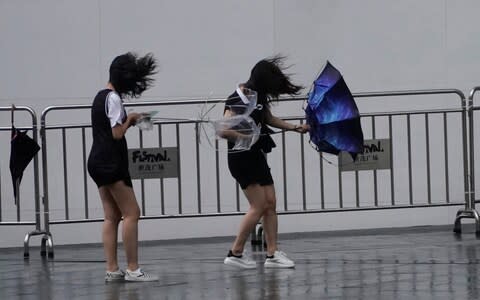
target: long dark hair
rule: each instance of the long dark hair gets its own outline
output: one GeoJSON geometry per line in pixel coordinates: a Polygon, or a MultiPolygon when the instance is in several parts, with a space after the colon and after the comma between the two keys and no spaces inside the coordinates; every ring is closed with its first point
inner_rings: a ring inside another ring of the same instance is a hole
{"type": "Polygon", "coordinates": [[[276,56],[260,60],[253,68],[249,79],[245,84],[246,87],[254,90],[258,93],[258,103],[269,106],[269,103],[273,100],[277,99],[281,94],[298,95],[302,88],[302,86],[293,84],[290,79],[290,75],[283,72],[289,68],[284,65],[285,56],[277,55],[276,56]]]}
{"type": "Polygon", "coordinates": [[[156,61],[152,54],[150,53],[142,57],[138,57],[135,53],[130,52],[117,56],[112,62],[109,71],[109,81],[113,86],[117,92],[122,98],[126,97],[137,98],[147,89],[152,85],[154,80],[151,76],[156,73],[156,61]]]}

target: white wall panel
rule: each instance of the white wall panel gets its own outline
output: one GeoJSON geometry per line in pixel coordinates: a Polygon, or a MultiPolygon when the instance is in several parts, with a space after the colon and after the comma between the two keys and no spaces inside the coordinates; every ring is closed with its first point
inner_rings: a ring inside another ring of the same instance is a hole
{"type": "Polygon", "coordinates": [[[64,103],[66,99],[85,97],[90,98],[99,83],[98,71],[99,67],[99,42],[98,6],[96,1],[62,1],[56,0],[34,1],[0,1],[0,64],[3,68],[0,72],[0,99],[10,102],[14,100],[24,104],[38,103],[41,99],[44,107],[58,100],[64,103]]]}
{"type": "Polygon", "coordinates": [[[448,67],[448,81],[449,85],[464,90],[468,92],[472,87],[480,85],[480,20],[478,17],[478,12],[480,8],[480,2],[473,0],[464,0],[460,1],[446,1],[446,30],[447,52],[446,58],[448,67]]]}
{"type": "MultiPolygon", "coordinates": [[[[286,55],[295,81],[308,87],[327,59],[341,70],[352,92],[434,88],[461,88],[466,94],[473,85],[480,85],[480,42],[478,38],[480,26],[476,13],[480,8],[480,2],[473,0],[384,1],[380,0],[351,1],[306,0],[230,1],[210,0],[200,1],[146,0],[22,1],[0,0],[0,106],[15,104],[32,106],[38,114],[49,105],[90,103],[97,90],[103,87],[108,79],[108,66],[115,56],[128,51],[136,51],[141,55],[151,51],[157,58],[160,66],[155,85],[141,100],[223,97],[232,92],[236,84],[247,79],[251,68],[259,59],[278,53],[286,55]]],[[[380,211],[374,221],[365,223],[358,214],[347,220],[329,215],[312,216],[308,227],[295,221],[295,216],[282,218],[281,231],[324,230],[353,227],[359,228],[433,224],[430,219],[421,219],[424,213],[407,213],[414,221],[397,219],[393,222],[380,211]]],[[[384,111],[395,107],[412,108],[435,108],[447,103],[453,107],[459,107],[459,101],[453,97],[407,97],[400,99],[359,100],[360,111],[384,111]]],[[[185,220],[154,221],[158,223],[180,223],[180,237],[234,234],[232,222],[222,219],[201,221],[201,230],[191,233],[185,220]]],[[[52,114],[50,121],[59,124],[77,121],[88,122],[88,113],[52,114]]],[[[10,196],[6,167],[9,150],[5,147],[0,150],[2,169],[2,200],[10,196]]],[[[168,232],[149,230],[149,226],[143,225],[143,239],[174,238],[179,236],[168,232]]],[[[21,234],[0,234],[0,246],[21,246],[21,234]]],[[[199,111],[191,110],[164,109],[161,116],[196,117],[199,111]]],[[[282,188],[279,167],[280,152],[269,156],[278,189],[282,188]]],[[[49,163],[54,164],[59,152],[60,138],[50,137],[49,142],[49,163]]],[[[79,226],[81,242],[99,242],[101,235],[79,226]]],[[[208,208],[215,207],[215,192],[203,178],[201,191],[212,191],[205,200],[208,208]]],[[[280,114],[301,115],[301,106],[279,106],[273,108],[280,114]]],[[[61,188],[49,190],[61,202],[51,203],[52,214],[62,214],[61,188]]],[[[55,241],[60,244],[74,242],[60,227],[54,226],[55,241]]],[[[460,176],[451,177],[452,198],[463,191],[460,176]]],[[[69,170],[83,170],[78,158],[71,151],[68,164],[69,170]]],[[[89,206],[101,208],[93,184],[89,188],[89,206]]],[[[453,223],[455,208],[445,208],[441,224],[453,223]]],[[[450,156],[455,156],[455,166],[451,166],[452,174],[461,174],[459,155],[452,149],[450,156]]],[[[424,181],[418,180],[414,195],[425,198],[424,181]]],[[[72,187],[72,199],[83,198],[83,188],[72,187]]],[[[362,191],[361,203],[371,203],[371,191],[362,191]]],[[[50,174],[52,182],[62,184],[63,173],[50,174]]],[[[298,173],[298,158],[294,158],[287,168],[298,173]]],[[[327,185],[327,196],[336,199],[338,191],[327,185]]],[[[298,189],[291,187],[288,192],[289,199],[298,198],[298,189]]],[[[202,165],[213,166],[212,158],[202,157],[202,165]]],[[[222,178],[227,189],[235,189],[230,179],[222,178]]],[[[184,194],[194,207],[194,191],[184,194]]],[[[170,144],[172,130],[165,129],[166,143],[170,144]]],[[[452,142],[460,138],[451,124],[452,142]]],[[[176,199],[171,198],[168,208],[175,211],[176,199]]],[[[72,204],[81,215],[82,201],[72,204]]],[[[388,201],[388,190],[382,192],[381,202],[388,201]]],[[[425,165],[425,158],[416,155],[418,165],[425,165]]],[[[234,206],[234,197],[224,200],[227,206],[234,206]]],[[[433,133],[432,140],[441,143],[442,137],[433,133]]],[[[432,182],[441,185],[443,178],[435,177],[432,182]]],[[[134,147],[139,141],[129,140],[129,145],[134,147]]],[[[15,212],[11,203],[3,207],[15,212]]],[[[280,204],[283,191],[277,190],[280,204]]],[[[79,140],[79,136],[70,136],[68,140],[79,140]]],[[[13,229],[21,232],[28,231],[23,227],[13,229]]],[[[300,206],[301,202],[292,202],[292,207],[300,206]]],[[[241,209],[247,205],[242,197],[241,209]]],[[[183,142],[184,152],[190,146],[183,142]]],[[[413,178],[424,176],[420,171],[413,178]]],[[[23,183],[28,184],[32,180],[25,178],[23,183]]],[[[100,223],[88,227],[100,228],[100,223]]],[[[420,131],[416,137],[424,139],[420,131]]],[[[226,159],[222,153],[222,165],[226,159]]]]}
{"type": "Polygon", "coordinates": [[[211,95],[223,96],[233,90],[235,84],[248,78],[250,69],[254,62],[273,53],[273,20],[272,1],[255,1],[251,0],[238,2],[212,0],[204,1],[112,1],[101,1],[101,58],[105,75],[112,58],[117,54],[130,50],[136,50],[140,53],[153,52],[158,59],[160,68],[155,87],[144,95],[158,98],[173,97],[205,97],[211,95]]]}
{"type": "Polygon", "coordinates": [[[288,54],[296,62],[295,71],[302,82],[309,84],[321,68],[325,60],[329,60],[342,71],[352,91],[371,91],[443,87],[446,82],[445,9],[442,2],[433,0],[425,1],[381,1],[377,0],[361,1],[316,1],[312,0],[300,1],[279,0],[275,2],[275,50],[288,54]]]}

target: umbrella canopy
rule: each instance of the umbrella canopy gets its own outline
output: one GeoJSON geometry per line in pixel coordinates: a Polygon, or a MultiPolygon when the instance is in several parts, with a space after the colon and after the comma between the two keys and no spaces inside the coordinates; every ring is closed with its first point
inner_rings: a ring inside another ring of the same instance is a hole
{"type": "Polygon", "coordinates": [[[215,139],[226,139],[231,145],[230,150],[235,152],[249,150],[259,139],[262,141],[261,136],[264,130],[249,116],[255,109],[261,109],[257,103],[257,92],[247,88],[243,88],[241,92],[237,91],[238,96],[234,97],[230,96],[227,100],[225,107],[231,111],[231,116],[218,119],[210,119],[209,115],[214,111],[215,104],[209,108],[203,107],[199,117],[200,121],[197,133],[199,137],[204,138],[213,147],[215,139]]]}
{"type": "Polygon", "coordinates": [[[328,62],[314,83],[308,98],[305,110],[307,123],[310,127],[310,142],[315,149],[320,152],[325,152],[337,155],[341,151],[348,151],[354,160],[357,154],[363,152],[363,133],[361,128],[359,112],[352,95],[339,71],[328,62]]]}
{"type": "Polygon", "coordinates": [[[30,162],[39,150],[40,148],[38,144],[31,138],[26,134],[26,131],[21,131],[12,126],[11,137],[10,169],[12,180],[15,199],[17,199],[17,188],[20,184],[24,171],[30,162]]]}

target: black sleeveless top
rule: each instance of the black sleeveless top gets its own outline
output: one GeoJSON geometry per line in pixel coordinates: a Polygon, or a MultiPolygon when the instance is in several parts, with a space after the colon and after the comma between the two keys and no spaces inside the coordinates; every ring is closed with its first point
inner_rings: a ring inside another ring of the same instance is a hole
{"type": "MultiPolygon", "coordinates": [[[[107,109],[107,102],[108,94],[114,91],[108,89],[104,89],[99,92],[94,99],[91,111],[91,115],[93,142],[88,160],[88,170],[90,175],[98,187],[116,182],[122,179],[127,185],[132,186],[128,168],[128,150],[125,136],[118,140],[113,139],[112,130],[109,119],[106,113],[107,109]]],[[[123,121],[125,121],[126,116],[123,121]]]]}
{"type": "MultiPolygon", "coordinates": [[[[275,143],[269,134],[273,132],[265,123],[265,116],[267,107],[264,106],[262,109],[254,109],[249,116],[253,119],[256,124],[261,126],[260,132],[260,136],[256,143],[249,149],[252,150],[257,151],[261,150],[265,153],[271,152],[272,148],[276,147],[275,143]]],[[[246,105],[242,100],[236,91],[228,97],[225,103],[225,110],[230,108],[228,106],[237,106],[246,105]]],[[[235,144],[229,141],[228,144],[228,149],[232,149],[235,144]]]]}

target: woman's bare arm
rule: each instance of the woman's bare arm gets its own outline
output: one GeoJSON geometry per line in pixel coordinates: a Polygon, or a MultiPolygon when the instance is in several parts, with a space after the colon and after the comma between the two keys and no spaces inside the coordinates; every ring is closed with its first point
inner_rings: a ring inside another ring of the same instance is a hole
{"type": "Polygon", "coordinates": [[[269,111],[267,111],[266,118],[266,123],[271,126],[277,128],[287,130],[295,131],[301,133],[305,133],[309,130],[309,126],[306,124],[293,124],[283,120],[275,116],[269,111]]]}
{"type": "Polygon", "coordinates": [[[137,113],[129,113],[126,120],[124,123],[115,125],[112,129],[112,135],[115,140],[117,140],[122,139],[129,127],[130,127],[135,124],[137,120],[141,117],[141,114],[137,113]]]}

